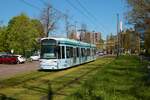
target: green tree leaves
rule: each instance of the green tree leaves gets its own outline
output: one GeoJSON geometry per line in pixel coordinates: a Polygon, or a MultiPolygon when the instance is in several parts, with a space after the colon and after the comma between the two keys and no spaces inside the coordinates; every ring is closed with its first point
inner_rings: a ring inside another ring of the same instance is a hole
{"type": "Polygon", "coordinates": [[[8,46],[7,43],[7,34],[6,33],[7,27],[3,26],[4,27],[0,27],[0,51],[6,51],[8,46]]]}
{"type": "Polygon", "coordinates": [[[39,20],[33,19],[31,19],[26,15],[22,13],[18,16],[13,17],[9,22],[8,24],[7,31],[6,29],[4,33],[2,33],[4,34],[0,33],[0,37],[3,36],[0,41],[4,41],[3,43],[6,44],[8,44],[8,46],[9,47],[5,48],[5,46],[2,46],[6,49],[10,50],[13,49],[14,49],[14,52],[19,54],[23,54],[24,55],[26,50],[34,50],[39,48],[38,42],[38,38],[43,37],[43,33],[44,34],[42,25],[39,20]],[[4,38],[7,38],[7,42],[6,40],[5,42],[6,39],[4,38]]]}

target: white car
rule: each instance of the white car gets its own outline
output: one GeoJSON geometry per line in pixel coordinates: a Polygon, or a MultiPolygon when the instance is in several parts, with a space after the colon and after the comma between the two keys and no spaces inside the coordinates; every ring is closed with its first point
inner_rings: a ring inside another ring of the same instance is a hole
{"type": "Polygon", "coordinates": [[[35,54],[30,57],[31,61],[38,61],[40,59],[40,55],[39,54],[35,54]]]}
{"type": "Polygon", "coordinates": [[[21,63],[25,63],[26,59],[21,55],[14,55],[17,56],[18,61],[19,65],[21,63]]]}

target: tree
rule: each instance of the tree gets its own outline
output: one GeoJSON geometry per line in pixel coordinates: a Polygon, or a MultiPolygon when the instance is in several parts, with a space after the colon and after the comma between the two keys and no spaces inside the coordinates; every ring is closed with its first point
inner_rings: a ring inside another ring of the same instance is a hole
{"type": "Polygon", "coordinates": [[[39,24],[36,24],[37,22],[40,23],[39,22],[35,20],[31,20],[28,16],[22,13],[18,16],[13,17],[9,22],[8,24],[7,33],[8,38],[9,50],[14,49],[15,53],[23,54],[24,55],[26,50],[34,50],[36,45],[37,48],[38,43],[37,45],[37,41],[36,39],[40,36],[41,32],[39,32],[39,29],[37,29],[39,24]]]}
{"type": "Polygon", "coordinates": [[[33,28],[35,28],[36,29],[38,33],[37,32],[38,36],[38,37],[43,38],[45,34],[44,33],[44,29],[42,24],[39,20],[35,19],[32,19],[31,22],[33,24],[33,28]]]}
{"type": "Polygon", "coordinates": [[[145,24],[146,22],[146,20],[150,19],[150,15],[149,17],[150,11],[150,0],[127,0],[128,7],[129,9],[128,8],[128,13],[126,17],[127,17],[129,23],[136,24],[145,24]]]}
{"type": "Polygon", "coordinates": [[[7,32],[6,34],[7,27],[3,26],[1,27],[0,28],[0,51],[7,51],[8,47],[7,40],[7,32]]]}
{"type": "Polygon", "coordinates": [[[74,31],[72,30],[69,34],[69,39],[73,39],[76,40],[76,36],[74,31]]]}
{"type": "Polygon", "coordinates": [[[123,34],[123,38],[120,39],[123,40],[123,47],[125,50],[129,50],[130,48],[131,43],[130,38],[130,34],[131,34],[130,30],[128,30],[123,34]]]}
{"type": "Polygon", "coordinates": [[[150,49],[150,45],[149,43],[150,37],[149,33],[150,35],[149,27],[150,29],[150,0],[127,0],[127,3],[129,8],[128,12],[127,17],[128,22],[135,25],[137,29],[138,27],[144,29],[141,31],[145,31],[145,41],[144,39],[145,43],[144,44],[147,51],[150,49]]]}
{"type": "Polygon", "coordinates": [[[55,25],[56,27],[56,22],[57,22],[60,16],[57,15],[56,10],[55,12],[51,5],[47,3],[46,5],[45,3],[45,8],[44,8],[42,13],[41,16],[41,21],[43,25],[44,29],[45,37],[48,37],[50,31],[54,30],[56,28],[55,25]]]}
{"type": "Polygon", "coordinates": [[[112,35],[112,32],[109,37],[109,34],[107,37],[106,44],[106,48],[108,53],[114,53],[115,51],[115,44],[116,46],[115,42],[116,43],[115,39],[116,41],[116,36],[112,35]]]}
{"type": "Polygon", "coordinates": [[[150,54],[150,29],[148,29],[145,33],[145,43],[144,43],[146,50],[147,53],[150,54]]]}

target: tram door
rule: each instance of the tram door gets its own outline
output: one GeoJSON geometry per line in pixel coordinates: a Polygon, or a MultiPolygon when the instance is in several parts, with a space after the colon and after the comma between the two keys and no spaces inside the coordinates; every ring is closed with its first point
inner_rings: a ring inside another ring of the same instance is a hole
{"type": "Polygon", "coordinates": [[[73,48],[73,63],[76,64],[76,60],[77,56],[76,48],[73,48]]]}

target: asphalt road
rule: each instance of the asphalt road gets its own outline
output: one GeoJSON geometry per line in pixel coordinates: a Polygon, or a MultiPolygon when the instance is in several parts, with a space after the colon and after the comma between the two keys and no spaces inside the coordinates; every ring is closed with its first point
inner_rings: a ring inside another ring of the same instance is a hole
{"type": "Polygon", "coordinates": [[[0,78],[5,78],[10,77],[14,75],[28,72],[33,71],[35,71],[39,69],[39,62],[37,61],[32,61],[34,62],[29,62],[21,64],[0,64],[0,78]]]}
{"type": "MultiPolygon", "coordinates": [[[[27,73],[31,71],[35,71],[39,69],[39,62],[37,61],[32,61],[34,62],[29,62],[22,64],[0,64],[0,79],[7,78],[11,77],[17,74],[27,73]]],[[[104,57],[107,56],[115,56],[113,55],[106,55],[104,56],[99,56],[98,58],[104,57]]]]}

